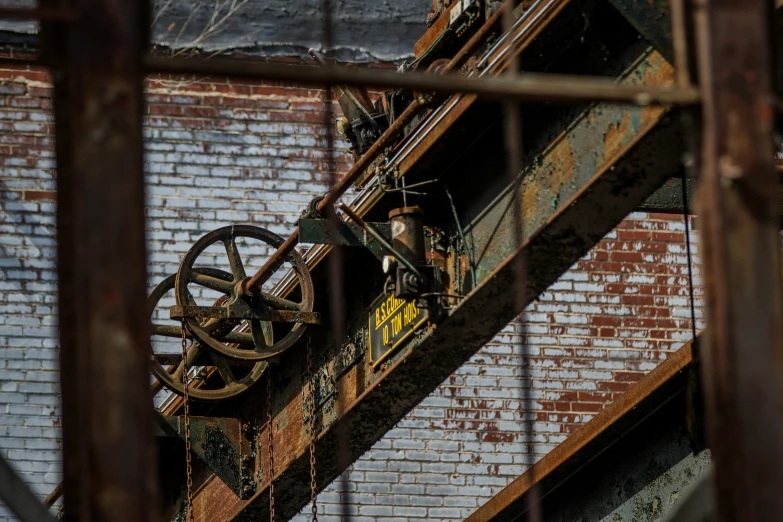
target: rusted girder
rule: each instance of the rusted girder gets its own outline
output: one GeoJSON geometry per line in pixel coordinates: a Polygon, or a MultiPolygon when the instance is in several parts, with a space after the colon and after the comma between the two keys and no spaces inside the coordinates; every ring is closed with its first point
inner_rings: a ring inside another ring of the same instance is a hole
{"type": "MultiPolygon", "coordinates": [[[[360,362],[354,366],[336,362],[325,365],[325,379],[333,379],[334,407],[319,414],[317,450],[319,487],[326,487],[345,467],[337,464],[338,433],[349,433],[348,447],[351,461],[359,457],[379,438],[489,340],[555,280],[679,167],[681,142],[674,120],[661,108],[625,108],[600,105],[578,113],[528,161],[520,182],[500,187],[485,184],[474,200],[487,202],[470,227],[481,253],[478,263],[481,270],[479,286],[463,299],[443,322],[416,336],[377,371],[360,362]],[[520,301],[509,292],[514,261],[523,255],[528,273],[526,293],[520,301]],[[505,211],[512,197],[520,198],[526,213],[522,240],[514,240],[512,224],[505,211]]],[[[296,388],[279,398],[275,406],[276,488],[276,510],[280,517],[293,516],[310,498],[302,485],[308,476],[307,434],[303,428],[303,397],[296,388]]],[[[268,485],[247,502],[240,501],[215,479],[203,486],[195,502],[196,516],[211,520],[248,520],[266,516],[268,485]]],[[[624,81],[662,87],[673,83],[674,70],[658,53],[642,53],[623,74],[624,81]]],[[[496,142],[488,141],[471,152],[471,162],[460,162],[448,176],[475,172],[486,158],[502,159],[496,142]]],[[[301,362],[292,356],[279,365],[281,383],[300,378],[301,362]]],[[[333,361],[355,360],[346,345],[333,361]]],[[[366,316],[366,309],[358,305],[348,312],[354,317],[366,316]]],[[[506,179],[503,169],[498,176],[506,179]]]]}
{"type": "Polygon", "coordinates": [[[584,464],[611,445],[627,431],[644,418],[686,387],[688,381],[686,371],[694,361],[693,342],[688,342],[662,362],[657,367],[568,438],[488,501],[468,518],[465,522],[501,522],[520,519],[525,520],[525,513],[528,508],[526,496],[534,486],[541,487],[538,498],[542,500],[584,464]]]}
{"type": "Polygon", "coordinates": [[[701,4],[695,7],[699,78],[704,95],[701,126],[701,175],[697,210],[702,231],[707,321],[710,326],[702,353],[708,432],[714,462],[718,519],[723,522],[750,520],[761,522],[779,520],[783,509],[783,324],[783,297],[781,293],[779,180],[773,164],[773,108],[770,1],[766,0],[726,0],[701,4]]]}
{"type": "Polygon", "coordinates": [[[67,9],[79,14],[71,23],[62,24],[49,20],[42,22],[42,50],[53,76],[57,165],[57,237],[58,253],[60,369],[63,416],[63,458],[65,519],[69,521],[143,522],[159,520],[148,363],[150,351],[148,315],[146,309],[146,270],[142,125],[143,104],[141,59],[148,42],[148,3],[141,0],[41,0],[41,10],[67,9]]]}

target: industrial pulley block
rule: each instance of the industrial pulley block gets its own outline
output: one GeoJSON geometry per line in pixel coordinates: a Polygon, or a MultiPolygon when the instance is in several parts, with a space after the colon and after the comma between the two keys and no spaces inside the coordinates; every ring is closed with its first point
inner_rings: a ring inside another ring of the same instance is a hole
{"type": "MultiPolygon", "coordinates": [[[[188,368],[201,368],[201,374],[189,380],[188,391],[191,398],[201,401],[220,401],[239,395],[260,379],[269,361],[292,347],[302,335],[309,324],[319,324],[319,314],[313,312],[314,294],[311,276],[302,256],[294,250],[285,258],[298,281],[300,301],[293,301],[258,288],[251,288],[237,240],[250,241],[276,249],[284,243],[281,237],[265,229],[248,225],[236,225],[221,228],[207,234],[197,241],[182,259],[178,272],[164,279],[151,293],[148,304],[151,317],[166,296],[173,291],[176,304],[169,309],[170,324],[151,324],[151,335],[181,340],[184,326],[186,338],[189,342],[186,359],[188,368]],[[208,259],[210,265],[218,261],[225,260],[230,271],[196,266],[208,259]]],[[[184,394],[182,378],[185,365],[181,355],[152,354],[151,371],[167,388],[180,395],[184,394]],[[173,364],[168,369],[163,367],[166,360],[173,364]]]]}
{"type": "Polygon", "coordinates": [[[381,263],[381,267],[387,278],[385,287],[386,293],[401,299],[411,300],[437,296],[442,291],[440,270],[427,262],[426,257],[423,220],[425,215],[419,207],[404,207],[393,210],[389,213],[390,223],[367,223],[344,203],[338,207],[349,217],[351,221],[303,217],[299,222],[301,240],[307,242],[337,245],[366,247],[381,263]]]}

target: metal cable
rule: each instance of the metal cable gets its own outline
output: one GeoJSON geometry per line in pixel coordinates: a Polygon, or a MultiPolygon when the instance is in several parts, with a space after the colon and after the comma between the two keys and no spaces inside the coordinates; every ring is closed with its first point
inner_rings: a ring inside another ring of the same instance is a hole
{"type": "Polygon", "coordinates": [[[692,263],[692,252],[690,238],[690,230],[688,206],[687,187],[687,183],[686,176],[683,174],[681,186],[683,205],[683,217],[685,228],[685,237],[688,271],[688,279],[690,304],[692,340],[695,344],[697,335],[696,322],[696,317],[694,291],[692,263]]]}
{"type": "MultiPolygon", "coordinates": [[[[519,172],[523,159],[523,143],[521,107],[517,101],[506,101],[504,105],[505,113],[505,144],[507,159],[507,175],[511,190],[514,239],[521,246],[523,242],[523,203],[519,191],[521,186],[519,172]]],[[[519,341],[514,343],[520,357],[520,375],[521,387],[519,412],[521,426],[526,427],[527,407],[532,400],[532,373],[528,377],[527,387],[525,384],[525,365],[530,359],[526,349],[525,322],[518,322],[520,330],[518,337],[519,341]]],[[[513,261],[513,290],[515,294],[516,304],[521,314],[524,310],[526,293],[525,269],[523,257],[519,254],[513,261]]],[[[532,522],[542,522],[539,487],[536,482],[529,488],[525,504],[528,520],[532,522]]],[[[503,10],[502,21],[505,34],[510,35],[512,30],[520,21],[514,19],[515,0],[505,0],[501,8],[503,10]]],[[[519,73],[519,59],[517,53],[511,53],[505,77],[514,81],[519,73]]],[[[531,438],[528,447],[522,444],[524,450],[528,449],[533,460],[536,453],[535,418],[530,423],[531,438]]],[[[522,14],[521,19],[527,18],[522,14]]]]}
{"type": "Polygon", "coordinates": [[[449,201],[459,236],[469,257],[469,267],[470,269],[472,282],[471,289],[475,288],[477,284],[477,280],[475,268],[475,251],[472,245],[468,245],[462,226],[460,222],[452,196],[445,184],[444,185],[444,190],[449,201]]]}

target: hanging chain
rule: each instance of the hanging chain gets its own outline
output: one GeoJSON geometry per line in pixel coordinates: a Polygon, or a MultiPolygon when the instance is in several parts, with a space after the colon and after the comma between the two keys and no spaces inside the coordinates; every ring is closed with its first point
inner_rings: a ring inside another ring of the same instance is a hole
{"type": "Polygon", "coordinates": [[[268,379],[267,377],[266,399],[267,417],[268,422],[267,427],[268,442],[269,462],[269,500],[270,522],[274,522],[275,518],[274,487],[274,462],[273,439],[273,424],[271,402],[271,364],[267,366],[268,379]]]}
{"type": "Polygon", "coordinates": [[[316,436],[315,429],[315,386],[312,359],[311,338],[308,331],[306,353],[307,351],[307,368],[310,391],[310,413],[309,417],[310,439],[309,449],[310,467],[312,518],[312,522],[317,522],[317,491],[316,468],[315,443],[316,436]]]}
{"type": "Polygon", "coordinates": [[[186,331],[185,320],[183,319],[181,324],[182,340],[182,358],[184,367],[182,379],[184,391],[183,393],[184,407],[185,438],[186,456],[186,486],[187,490],[186,497],[186,522],[193,522],[192,503],[192,479],[191,456],[190,424],[189,409],[189,392],[188,388],[189,384],[186,331]]]}

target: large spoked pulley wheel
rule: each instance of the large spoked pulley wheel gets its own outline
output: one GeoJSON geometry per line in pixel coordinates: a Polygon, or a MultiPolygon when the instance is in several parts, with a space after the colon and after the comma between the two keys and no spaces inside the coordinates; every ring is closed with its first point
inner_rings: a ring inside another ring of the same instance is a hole
{"type": "Polygon", "coordinates": [[[247,276],[237,240],[248,246],[254,240],[274,249],[279,248],[284,242],[281,237],[265,229],[249,225],[235,225],[221,228],[207,234],[197,241],[182,259],[175,283],[175,294],[178,307],[173,307],[171,316],[184,319],[188,329],[196,339],[209,348],[228,358],[250,362],[265,360],[277,356],[291,347],[303,334],[308,324],[319,323],[318,314],[313,313],[314,292],[309,270],[300,254],[294,250],[286,257],[287,264],[291,266],[298,280],[301,300],[297,302],[276,296],[259,289],[247,289],[245,282],[247,276]],[[231,280],[215,277],[193,268],[200,256],[206,252],[211,256],[216,255],[217,249],[210,249],[213,245],[222,246],[231,271],[231,280]],[[208,307],[191,305],[191,289],[195,292],[198,287],[218,292],[225,297],[221,305],[208,307]],[[263,325],[267,322],[290,323],[274,329],[284,333],[278,341],[270,342],[265,334],[263,325]],[[219,338],[203,323],[206,318],[222,326],[216,329],[224,336],[226,330],[233,330],[231,338],[219,338]]]}
{"type": "MultiPolygon", "coordinates": [[[[190,398],[205,402],[213,402],[226,400],[242,393],[259,380],[268,366],[268,362],[260,361],[252,365],[239,365],[216,352],[205,348],[199,341],[193,342],[193,335],[185,329],[188,341],[187,358],[188,368],[200,367],[215,368],[206,378],[189,378],[188,393],[190,398]]],[[[156,309],[169,292],[174,291],[176,274],[168,277],[159,283],[148,298],[148,309],[151,320],[151,338],[153,349],[150,372],[168,388],[180,396],[184,395],[184,385],[182,381],[184,366],[181,354],[182,324],[160,324],[155,322],[154,315],[156,309]],[[174,343],[175,353],[165,354],[172,359],[174,370],[167,370],[158,358],[164,355],[154,353],[156,341],[170,340],[174,343]],[[176,349],[180,350],[178,355],[176,349]]],[[[236,344],[252,342],[249,334],[242,335],[214,320],[207,319],[202,321],[201,328],[224,342],[236,344]]],[[[233,280],[232,274],[221,270],[209,268],[197,268],[192,271],[203,276],[226,281],[233,280]]],[[[266,321],[262,326],[263,334],[269,343],[273,343],[272,324],[266,321]]]]}

